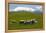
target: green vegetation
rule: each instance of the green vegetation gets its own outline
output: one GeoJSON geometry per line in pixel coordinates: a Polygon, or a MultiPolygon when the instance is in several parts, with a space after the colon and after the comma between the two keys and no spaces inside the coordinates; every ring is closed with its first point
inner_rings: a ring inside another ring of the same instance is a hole
{"type": "Polygon", "coordinates": [[[19,11],[17,12],[8,12],[8,29],[10,30],[23,29],[42,29],[43,27],[43,14],[36,14],[29,12],[23,11],[19,11]],[[12,23],[13,22],[19,22],[19,20],[30,20],[35,18],[38,22],[36,23],[38,24],[31,24],[33,25],[29,24],[25,24],[27,25],[22,24],[12,23]]]}

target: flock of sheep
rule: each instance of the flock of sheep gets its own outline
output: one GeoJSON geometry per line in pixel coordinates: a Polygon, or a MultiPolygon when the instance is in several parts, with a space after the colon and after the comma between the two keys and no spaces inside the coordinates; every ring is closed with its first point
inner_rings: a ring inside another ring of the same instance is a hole
{"type": "Polygon", "coordinates": [[[19,22],[13,21],[12,20],[12,25],[13,23],[24,24],[34,24],[38,22],[36,19],[32,19],[30,20],[20,20],[19,22]]]}
{"type": "Polygon", "coordinates": [[[20,22],[18,23],[23,24],[32,24],[37,23],[36,19],[33,19],[29,20],[20,20],[20,22]]]}

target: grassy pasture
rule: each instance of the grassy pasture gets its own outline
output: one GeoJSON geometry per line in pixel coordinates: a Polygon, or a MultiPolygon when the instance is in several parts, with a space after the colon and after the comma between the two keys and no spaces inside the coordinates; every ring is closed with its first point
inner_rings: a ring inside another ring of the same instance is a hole
{"type": "Polygon", "coordinates": [[[30,12],[22,11],[18,12],[20,11],[16,12],[8,12],[8,29],[10,30],[23,29],[42,29],[43,27],[43,14],[35,14],[30,12]],[[29,24],[23,25],[25,24],[18,24],[15,22],[19,22],[19,20],[30,20],[35,18],[38,22],[36,23],[38,24],[29,24]],[[14,22],[16,23],[11,23],[14,22]],[[12,20],[13,20],[13,21],[12,22],[12,20]]]}

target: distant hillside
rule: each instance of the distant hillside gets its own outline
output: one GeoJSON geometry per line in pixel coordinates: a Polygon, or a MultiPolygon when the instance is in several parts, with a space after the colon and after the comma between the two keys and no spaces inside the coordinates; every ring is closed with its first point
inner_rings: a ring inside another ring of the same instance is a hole
{"type": "Polygon", "coordinates": [[[18,11],[11,11],[14,12],[27,12],[37,14],[41,14],[42,12],[40,10],[32,11],[20,10],[18,11]]]}
{"type": "Polygon", "coordinates": [[[41,17],[41,14],[35,14],[31,12],[21,11],[17,11],[19,12],[9,12],[9,19],[13,19],[18,21],[19,20],[25,20],[34,18],[38,19],[37,18],[41,17]]]}

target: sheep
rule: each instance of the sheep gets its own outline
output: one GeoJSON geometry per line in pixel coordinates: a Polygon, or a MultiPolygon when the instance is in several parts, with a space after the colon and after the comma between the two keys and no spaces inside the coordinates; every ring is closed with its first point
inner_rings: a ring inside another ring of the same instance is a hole
{"type": "Polygon", "coordinates": [[[33,24],[38,22],[34,19],[30,19],[32,20],[26,20],[28,21],[22,20],[21,19],[19,23],[22,24],[33,24]]]}

